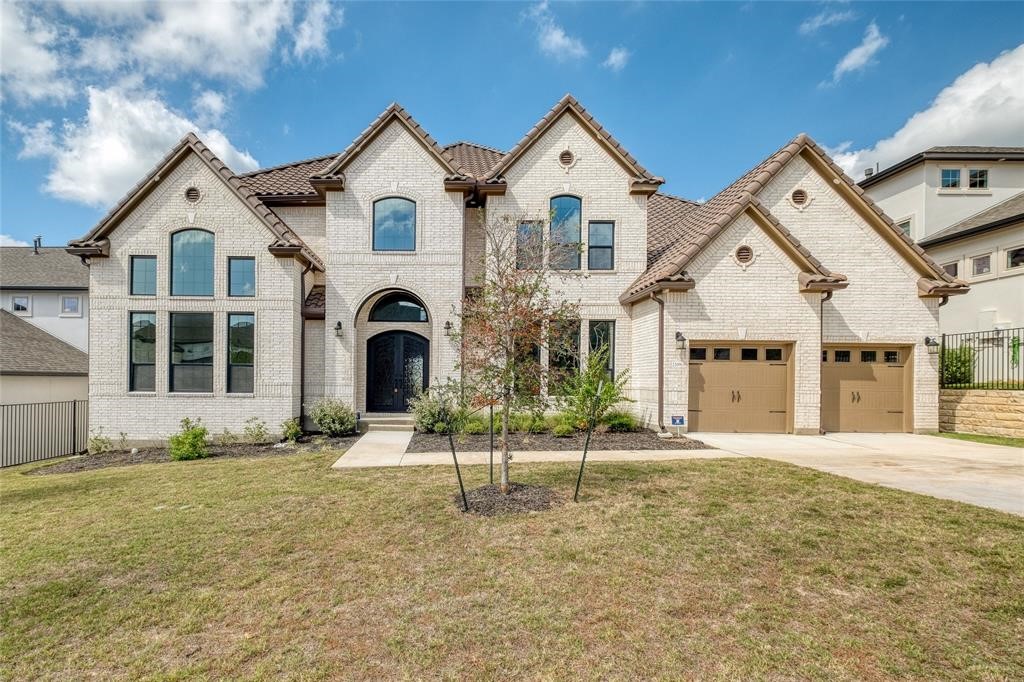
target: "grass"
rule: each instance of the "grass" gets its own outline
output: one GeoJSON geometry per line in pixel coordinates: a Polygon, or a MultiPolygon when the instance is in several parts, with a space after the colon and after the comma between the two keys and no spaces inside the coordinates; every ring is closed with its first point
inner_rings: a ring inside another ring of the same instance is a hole
{"type": "MultiPolygon", "coordinates": [[[[8,679],[120,678],[125,679],[545,678],[929,678],[1020,679],[1024,674],[1024,518],[865,484],[767,460],[744,459],[588,465],[581,504],[567,503],[541,515],[491,518],[464,516],[453,506],[454,472],[447,467],[330,471],[334,453],[310,453],[272,458],[153,464],[47,476],[23,476],[28,467],[1,472],[0,665],[8,679]]],[[[516,480],[552,486],[571,499],[574,466],[513,465],[516,480]]],[[[466,467],[468,486],[486,483],[486,469],[466,467]]]]}
{"type": "Polygon", "coordinates": [[[963,433],[951,432],[939,432],[934,435],[946,438],[1013,447],[1024,448],[1024,438],[963,433]]]}

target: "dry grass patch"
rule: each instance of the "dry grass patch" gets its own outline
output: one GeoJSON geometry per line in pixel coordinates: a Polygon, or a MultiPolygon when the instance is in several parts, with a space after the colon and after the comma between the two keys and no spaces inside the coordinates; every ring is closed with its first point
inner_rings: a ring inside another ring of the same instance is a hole
{"type": "MultiPolygon", "coordinates": [[[[570,679],[584,677],[988,678],[1024,678],[1024,518],[869,485],[779,463],[745,459],[589,465],[581,504],[565,503],[543,513],[487,518],[461,514],[453,505],[454,471],[442,467],[329,471],[337,453],[310,453],[278,458],[157,464],[48,476],[24,476],[22,469],[0,473],[0,527],[4,542],[0,574],[0,665],[12,679],[87,677],[154,678],[488,678],[496,675],[570,679]]],[[[517,465],[515,480],[552,487],[570,500],[576,471],[571,465],[517,465]]],[[[468,488],[486,484],[486,468],[465,467],[468,488]]]]}

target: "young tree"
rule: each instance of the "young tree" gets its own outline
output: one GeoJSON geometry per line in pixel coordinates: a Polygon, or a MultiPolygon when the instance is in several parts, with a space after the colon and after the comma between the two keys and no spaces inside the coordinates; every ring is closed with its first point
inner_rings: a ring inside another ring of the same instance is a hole
{"type": "Polygon", "coordinates": [[[484,236],[485,248],[478,286],[464,300],[461,314],[462,368],[476,402],[491,402],[500,406],[501,429],[500,440],[501,459],[500,490],[507,494],[509,490],[509,422],[513,410],[541,410],[544,406],[547,386],[551,378],[541,362],[543,348],[550,358],[559,358],[578,351],[579,312],[577,303],[567,301],[552,291],[552,282],[579,277],[581,271],[568,269],[563,264],[578,262],[580,245],[549,237],[561,233],[556,224],[549,230],[551,218],[540,220],[523,216],[503,216],[493,219],[482,212],[480,219],[484,236]],[[574,326],[577,330],[576,338],[556,332],[574,326]]]}

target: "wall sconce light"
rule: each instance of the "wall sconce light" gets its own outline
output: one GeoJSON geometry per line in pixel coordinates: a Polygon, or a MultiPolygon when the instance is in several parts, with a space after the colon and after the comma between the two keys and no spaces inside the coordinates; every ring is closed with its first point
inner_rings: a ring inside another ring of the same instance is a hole
{"type": "Polygon", "coordinates": [[[453,326],[450,320],[446,320],[443,327],[445,336],[450,336],[453,326]]]}
{"type": "Polygon", "coordinates": [[[343,327],[341,321],[337,321],[334,329],[336,337],[341,338],[343,335],[343,327]]]}
{"type": "Polygon", "coordinates": [[[934,355],[939,353],[940,348],[940,344],[938,340],[934,337],[926,336],[924,342],[927,348],[929,354],[934,355]]]}
{"type": "Polygon", "coordinates": [[[681,331],[677,331],[675,334],[675,338],[676,348],[680,350],[684,349],[686,344],[686,338],[681,331]]]}

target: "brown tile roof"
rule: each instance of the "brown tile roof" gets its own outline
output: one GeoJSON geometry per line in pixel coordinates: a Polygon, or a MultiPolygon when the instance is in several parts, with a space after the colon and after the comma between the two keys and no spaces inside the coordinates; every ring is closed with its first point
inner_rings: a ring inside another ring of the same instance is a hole
{"type": "Polygon", "coordinates": [[[90,232],[80,239],[69,242],[68,252],[77,254],[85,252],[89,255],[105,255],[109,249],[108,235],[133,208],[147,195],[150,190],[191,152],[196,154],[236,195],[277,238],[269,247],[283,251],[293,250],[319,270],[324,270],[323,261],[272,211],[261,201],[253,190],[233,173],[194,133],[188,133],[159,163],[108,212],[90,232]]]}
{"type": "Polygon", "coordinates": [[[674,243],[678,235],[678,227],[683,216],[690,211],[700,206],[699,203],[659,192],[649,196],[647,204],[647,265],[651,264],[670,246],[674,243]]]}
{"type": "Polygon", "coordinates": [[[450,154],[454,159],[458,168],[466,174],[479,179],[485,178],[490,170],[504,157],[505,153],[497,149],[466,141],[460,141],[445,146],[444,150],[450,154]]]}
{"type": "Polygon", "coordinates": [[[324,319],[326,306],[326,294],[324,285],[314,285],[311,288],[303,304],[303,317],[314,319],[324,319]]]}
{"type": "Polygon", "coordinates": [[[88,355],[84,352],[48,333],[8,311],[0,309],[0,374],[31,375],[75,375],[86,376],[88,372],[88,355]]]}
{"type": "Polygon", "coordinates": [[[912,249],[923,267],[935,281],[954,288],[967,289],[966,285],[952,278],[934,263],[921,249],[902,233],[884,213],[831,159],[808,135],[802,133],[768,157],[704,204],[681,212],[675,223],[675,234],[668,228],[663,227],[667,236],[661,237],[657,243],[663,245],[668,241],[672,244],[649,257],[648,270],[641,274],[623,295],[623,299],[630,298],[681,272],[687,263],[744,210],[751,206],[771,222],[802,255],[824,275],[829,276],[829,272],[789,231],[784,228],[756,198],[756,194],[794,157],[806,149],[814,153],[865,202],[866,206],[882,220],[891,232],[912,249]]]}
{"type": "Polygon", "coordinates": [[[0,247],[0,288],[52,289],[89,289],[89,271],[80,258],[67,253],[63,247],[41,247],[37,254],[32,247],[0,247]]]}
{"type": "Polygon", "coordinates": [[[597,139],[633,173],[636,179],[654,184],[664,184],[664,179],[651,174],[570,94],[566,94],[552,109],[543,116],[499,162],[488,174],[488,179],[494,179],[500,176],[549,128],[566,112],[570,112],[578,117],[590,129],[597,139]]]}
{"type": "Polygon", "coordinates": [[[1024,221],[1024,191],[999,203],[981,211],[924,239],[920,242],[920,246],[931,246],[995,229],[1008,225],[1024,221]]]}
{"type": "Polygon", "coordinates": [[[317,195],[315,190],[309,182],[309,178],[337,156],[337,153],[326,155],[284,164],[247,173],[238,176],[258,195],[262,198],[273,196],[313,197],[317,195]]]}

